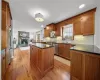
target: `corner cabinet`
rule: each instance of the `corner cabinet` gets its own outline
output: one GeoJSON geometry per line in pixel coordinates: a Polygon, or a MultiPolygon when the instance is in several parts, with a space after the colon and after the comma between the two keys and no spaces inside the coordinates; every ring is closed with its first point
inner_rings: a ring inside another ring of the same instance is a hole
{"type": "Polygon", "coordinates": [[[98,55],[88,53],[82,52],[72,50],[70,51],[71,53],[71,80],[100,80],[100,56],[98,55]]]}

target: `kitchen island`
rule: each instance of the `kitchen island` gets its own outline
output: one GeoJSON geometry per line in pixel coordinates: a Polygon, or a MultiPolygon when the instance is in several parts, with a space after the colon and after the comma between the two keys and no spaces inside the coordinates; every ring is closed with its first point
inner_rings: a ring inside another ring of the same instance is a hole
{"type": "MultiPolygon", "coordinates": [[[[44,76],[45,76],[45,74],[51,70],[52,68],[53,70],[54,64],[54,54],[55,50],[54,46],[42,43],[34,43],[30,45],[30,62],[31,70],[34,68],[36,72],[35,72],[40,79],[44,76]]],[[[33,75],[34,77],[34,74],[33,75]]]]}

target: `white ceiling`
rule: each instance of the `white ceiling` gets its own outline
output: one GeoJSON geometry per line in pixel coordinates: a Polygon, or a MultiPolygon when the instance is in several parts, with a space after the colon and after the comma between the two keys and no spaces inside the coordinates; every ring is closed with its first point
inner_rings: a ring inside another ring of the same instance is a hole
{"type": "Polygon", "coordinates": [[[63,20],[73,16],[75,15],[83,12],[93,8],[96,7],[95,4],[95,0],[10,0],[10,4],[13,20],[13,24],[15,32],[16,31],[27,31],[34,32],[39,30],[43,28],[40,27],[42,24],[45,25],[52,23],[55,23],[63,20]],[[36,13],[37,12],[41,12],[43,15],[45,19],[46,20],[42,23],[39,23],[35,21],[34,17],[34,13],[36,13]],[[83,9],[79,9],[79,5],[81,5],[82,4],[86,4],[85,8],[83,9]]]}

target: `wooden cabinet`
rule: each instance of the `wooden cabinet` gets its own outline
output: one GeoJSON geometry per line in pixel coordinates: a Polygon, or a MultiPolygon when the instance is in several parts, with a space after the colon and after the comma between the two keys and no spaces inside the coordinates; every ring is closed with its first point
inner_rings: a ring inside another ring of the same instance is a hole
{"type": "MultiPolygon", "coordinates": [[[[50,70],[54,67],[54,53],[55,51],[54,47],[42,49],[43,48],[39,48],[33,45],[34,46],[30,46],[30,65],[33,66],[35,66],[35,71],[37,72],[36,75],[38,72],[38,76],[41,78],[50,70]]],[[[32,68],[33,67],[31,67],[31,68],[32,68]]]]}
{"type": "Polygon", "coordinates": [[[44,29],[44,37],[49,37],[50,35],[49,28],[47,27],[45,28],[44,29]]]}
{"type": "Polygon", "coordinates": [[[2,22],[1,20],[2,24],[1,22],[2,26],[2,36],[1,34],[2,38],[1,43],[2,43],[1,48],[3,49],[7,48],[7,42],[8,44],[7,40],[8,42],[7,37],[8,36],[9,36],[7,33],[9,29],[8,29],[11,25],[11,18],[12,20],[11,15],[9,7],[9,4],[7,2],[3,1],[2,2],[2,22]]]}
{"type": "Polygon", "coordinates": [[[71,80],[100,80],[100,56],[98,55],[88,53],[82,52],[72,50],[70,51],[71,53],[71,80]]]}
{"type": "Polygon", "coordinates": [[[84,13],[82,16],[82,26],[83,24],[82,31],[83,35],[93,35],[94,33],[95,28],[94,30],[95,22],[95,12],[91,11],[92,12],[84,13]]]}
{"type": "Polygon", "coordinates": [[[7,5],[7,27],[11,27],[11,15],[9,5],[7,5]]]}
{"type": "Polygon", "coordinates": [[[2,36],[1,41],[1,48],[2,50],[6,48],[7,46],[7,32],[4,30],[2,30],[2,33],[1,38],[2,36]]]}
{"type": "Polygon", "coordinates": [[[9,6],[9,4],[3,0],[2,1],[2,17],[1,26],[2,24],[1,30],[2,34],[1,35],[1,50],[5,50],[5,53],[2,54],[6,55],[2,57],[2,66],[1,64],[2,68],[2,80],[4,76],[5,71],[6,73],[6,69],[7,69],[10,62],[11,57],[10,52],[9,48],[10,50],[10,41],[9,41],[11,37],[10,38],[11,32],[9,36],[9,29],[13,29],[11,27],[11,18],[12,20],[9,6]]]}
{"type": "Polygon", "coordinates": [[[85,80],[100,80],[100,56],[98,55],[99,56],[91,55],[85,55],[85,80]]]}
{"type": "Polygon", "coordinates": [[[83,68],[83,55],[79,53],[81,52],[76,51],[71,51],[71,78],[73,79],[70,80],[75,80],[74,78],[77,78],[75,79],[78,80],[84,80],[82,79],[83,77],[83,70],[82,72],[83,68]],[[73,77],[73,78],[72,78],[72,77],[73,77]]]}
{"type": "Polygon", "coordinates": [[[95,9],[91,10],[82,14],[78,15],[79,16],[74,17],[74,35],[93,35],[94,33],[94,28],[95,24],[94,26],[95,22],[95,9]]]}
{"type": "Polygon", "coordinates": [[[63,52],[64,48],[63,50],[64,47],[64,44],[58,44],[58,55],[63,56],[64,50],[63,52]]]}
{"type": "Polygon", "coordinates": [[[33,62],[36,67],[37,65],[38,60],[38,56],[37,52],[38,54],[38,49],[36,47],[32,46],[30,52],[31,55],[30,56],[34,58],[30,58],[31,60],[30,59],[32,65],[33,62]]]}
{"type": "Polygon", "coordinates": [[[56,26],[56,36],[61,36],[61,26],[58,24],[54,25],[56,26]]]}
{"type": "Polygon", "coordinates": [[[49,26],[49,31],[55,31],[56,29],[55,24],[52,23],[52,24],[47,25],[48,28],[49,26]]]}
{"type": "Polygon", "coordinates": [[[71,45],[69,44],[65,44],[61,43],[63,44],[58,44],[58,55],[65,58],[70,59],[70,49],[71,45]]]}
{"type": "Polygon", "coordinates": [[[96,8],[90,10],[75,16],[68,19],[67,19],[55,24],[56,30],[56,36],[62,36],[60,35],[64,32],[60,30],[63,28],[62,27],[69,24],[73,24],[74,25],[73,28],[74,35],[94,35],[94,31],[95,25],[94,26],[95,22],[95,14],[96,8]]]}
{"type": "Polygon", "coordinates": [[[52,23],[52,24],[47,25],[45,29],[44,27],[44,37],[50,37],[50,33],[51,31],[55,31],[56,30],[55,26],[56,25],[52,23]]]}
{"type": "Polygon", "coordinates": [[[75,27],[73,27],[74,33],[74,35],[83,35],[82,30],[82,25],[81,16],[79,16],[75,17],[75,18],[73,26],[75,27]]]}

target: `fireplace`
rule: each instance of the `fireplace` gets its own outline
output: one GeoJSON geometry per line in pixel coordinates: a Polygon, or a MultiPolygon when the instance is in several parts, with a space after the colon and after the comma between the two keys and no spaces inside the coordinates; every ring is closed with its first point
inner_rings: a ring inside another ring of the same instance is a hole
{"type": "Polygon", "coordinates": [[[28,39],[21,39],[21,45],[24,46],[28,46],[28,39]]]}
{"type": "Polygon", "coordinates": [[[19,41],[19,47],[24,47],[28,46],[29,42],[29,32],[19,31],[19,38],[18,43],[19,41]]]}

